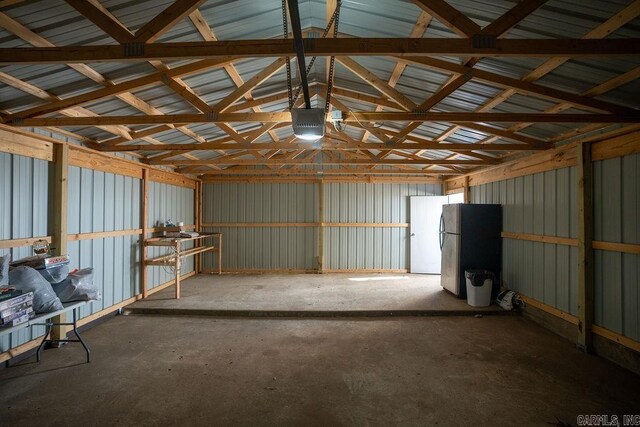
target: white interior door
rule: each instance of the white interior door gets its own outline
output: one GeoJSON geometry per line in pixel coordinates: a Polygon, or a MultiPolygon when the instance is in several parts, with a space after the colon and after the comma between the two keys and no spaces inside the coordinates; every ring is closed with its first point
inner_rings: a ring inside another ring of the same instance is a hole
{"type": "Polygon", "coordinates": [[[410,198],[410,273],[440,274],[441,266],[441,253],[439,245],[439,222],[442,211],[442,206],[449,203],[448,196],[415,196],[410,198]]]}
{"type": "Polygon", "coordinates": [[[448,195],[448,200],[447,204],[453,204],[460,203],[464,203],[464,194],[462,193],[456,193],[454,194],[448,195]]]}

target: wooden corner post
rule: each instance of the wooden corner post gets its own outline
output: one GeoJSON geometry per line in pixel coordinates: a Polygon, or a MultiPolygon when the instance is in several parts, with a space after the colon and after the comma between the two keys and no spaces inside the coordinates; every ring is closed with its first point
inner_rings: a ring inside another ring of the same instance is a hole
{"type": "MultiPolygon", "coordinates": [[[[194,199],[195,231],[198,232],[202,232],[202,182],[197,180],[196,185],[194,192],[194,199]]],[[[197,275],[202,272],[202,254],[196,254],[194,260],[194,269],[197,275]]],[[[195,246],[198,247],[202,246],[202,242],[197,240],[195,246]]]]}
{"type": "Polygon", "coordinates": [[[587,352],[593,352],[592,331],[594,312],[594,271],[593,238],[593,189],[591,143],[584,143],[577,146],[577,194],[578,216],[578,315],[579,319],[578,330],[578,347],[587,352]]]}
{"type": "Polygon", "coordinates": [[[147,248],[145,242],[147,234],[148,199],[148,169],[144,168],[142,171],[141,190],[141,220],[140,218],[142,232],[140,242],[141,247],[140,268],[140,283],[142,298],[146,298],[148,295],[148,282],[146,270],[147,248]]]}
{"type": "Polygon", "coordinates": [[[324,218],[323,206],[324,200],[324,186],[322,178],[318,183],[318,237],[317,260],[317,273],[323,273],[323,260],[324,256],[323,252],[324,248],[324,228],[323,224],[324,218]]]}
{"type": "Polygon", "coordinates": [[[464,198],[463,202],[466,204],[471,203],[471,192],[469,184],[469,177],[467,174],[464,178],[463,197],[464,198]]]}
{"type": "MultiPolygon", "coordinates": [[[[51,213],[51,232],[54,244],[52,251],[53,255],[64,255],[68,254],[68,181],[69,147],[67,144],[55,144],[53,161],[54,165],[53,178],[52,199],[50,199],[51,213]]],[[[66,339],[67,334],[70,330],[69,326],[62,325],[52,327],[51,340],[57,340],[66,339]]],[[[55,323],[66,323],[66,313],[51,319],[55,323]]]]}

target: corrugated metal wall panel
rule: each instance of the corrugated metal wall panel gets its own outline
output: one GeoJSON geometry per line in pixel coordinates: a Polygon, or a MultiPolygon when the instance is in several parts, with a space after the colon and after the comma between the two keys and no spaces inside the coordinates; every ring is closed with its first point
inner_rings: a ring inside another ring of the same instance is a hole
{"type": "MultiPolygon", "coordinates": [[[[594,163],[594,239],[602,241],[620,243],[640,244],[640,228],[637,223],[640,216],[640,153],[628,156],[600,161],[594,163]]],[[[640,255],[595,250],[595,323],[640,342],[640,317],[639,313],[640,303],[640,255]]]]}
{"type": "MultiPolygon", "coordinates": [[[[0,153],[0,206],[2,210],[0,217],[0,240],[24,238],[39,236],[46,236],[48,231],[47,216],[49,169],[46,161],[5,153],[0,153]]],[[[31,330],[25,329],[0,338],[0,353],[43,335],[44,327],[35,327],[31,330]]],[[[0,249],[0,256],[10,256],[14,259],[19,259],[33,254],[30,246],[10,249],[0,249]]]]}
{"type": "MultiPolygon", "coordinates": [[[[69,167],[68,230],[70,234],[126,230],[140,228],[140,211],[141,185],[140,180],[131,177],[127,177],[84,168],[69,167]]],[[[131,235],[69,242],[70,268],[94,267],[94,282],[101,291],[104,299],[81,309],[81,317],[94,313],[131,297],[137,293],[139,288],[139,266],[140,254],[139,235],[131,235]]]]}
{"type": "MultiPolygon", "coordinates": [[[[409,223],[409,196],[442,195],[442,187],[438,184],[375,184],[353,183],[331,183],[324,185],[324,222],[337,223],[409,223]]],[[[329,269],[351,270],[356,269],[377,270],[382,269],[409,270],[407,228],[326,227],[324,231],[324,268],[329,269]]]]}
{"type": "MultiPolygon", "coordinates": [[[[182,222],[186,225],[191,225],[195,223],[194,204],[195,190],[156,182],[148,182],[148,204],[147,227],[154,227],[161,226],[170,219],[173,223],[182,222]]],[[[152,289],[175,278],[174,272],[168,267],[147,267],[148,289],[152,289]]],[[[169,253],[170,249],[159,247],[147,247],[147,258],[157,257],[169,253]]],[[[181,268],[181,274],[185,274],[194,270],[194,257],[186,257],[181,268]]],[[[183,248],[192,248],[193,244],[183,244],[183,248]]]]}
{"type": "MultiPolygon", "coordinates": [[[[203,223],[293,223],[318,221],[318,184],[216,184],[205,184],[203,223]]],[[[214,229],[223,232],[223,268],[233,270],[299,269],[308,270],[317,268],[317,227],[232,228],[214,229]]],[[[332,183],[323,185],[323,222],[374,223],[408,223],[408,197],[420,195],[438,195],[442,193],[441,186],[432,184],[350,184],[332,183]]],[[[406,228],[325,227],[323,241],[324,269],[408,269],[406,228]]],[[[212,257],[207,255],[205,267],[210,269],[218,264],[211,262],[212,257]]]]}
{"type": "MultiPolygon", "coordinates": [[[[471,199],[473,203],[499,203],[503,205],[503,230],[509,232],[575,238],[577,229],[576,192],[576,167],[571,167],[471,187],[471,199]]],[[[573,314],[577,314],[577,248],[568,246],[511,239],[503,239],[503,279],[508,287],[559,309],[573,314]]]]}
{"type": "MultiPolygon", "coordinates": [[[[223,245],[222,262],[223,270],[312,270],[316,268],[317,250],[317,227],[283,227],[261,228],[207,228],[206,231],[223,232],[223,245]]],[[[204,259],[204,269],[217,269],[217,254],[207,254],[204,259]]]]}
{"type": "MultiPolygon", "coordinates": [[[[140,213],[141,183],[139,179],[76,167],[69,167],[68,233],[72,234],[115,231],[141,228],[140,213]]],[[[48,234],[48,205],[50,164],[45,161],[0,152],[0,204],[6,209],[0,217],[0,240],[45,236],[48,234]]],[[[71,260],[70,269],[94,267],[94,282],[103,295],[103,299],[81,309],[80,316],[84,317],[130,298],[139,292],[140,235],[131,235],[69,242],[68,250],[71,260]]],[[[190,224],[194,224],[194,190],[162,184],[150,183],[149,187],[150,199],[158,201],[155,209],[150,209],[149,216],[150,224],[169,218],[183,221],[190,224]]],[[[44,334],[44,328],[36,327],[31,330],[25,329],[0,340],[0,353],[44,334]]],[[[0,250],[0,255],[10,254],[14,260],[33,254],[29,246],[10,250],[0,250]]],[[[171,279],[170,274],[156,274],[156,281],[150,280],[151,287],[171,279]]],[[[182,272],[193,271],[193,259],[186,261],[182,272]]]]}
{"type": "MultiPolygon", "coordinates": [[[[220,184],[205,184],[203,190],[203,223],[314,223],[318,221],[318,184],[282,184],[276,183],[250,184],[222,183],[220,184]]],[[[309,270],[317,268],[317,227],[307,227],[238,228],[234,227],[208,228],[207,231],[219,231],[223,233],[223,244],[222,265],[224,270],[261,270],[284,269],[309,270]]],[[[204,257],[206,269],[217,268],[217,254],[208,254],[204,257]]]]}

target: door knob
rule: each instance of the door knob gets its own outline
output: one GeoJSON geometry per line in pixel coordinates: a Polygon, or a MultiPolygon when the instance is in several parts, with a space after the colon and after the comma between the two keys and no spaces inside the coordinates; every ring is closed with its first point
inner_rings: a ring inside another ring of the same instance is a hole
{"type": "Polygon", "coordinates": [[[411,233],[410,237],[411,236],[415,236],[415,233],[411,233]]]}

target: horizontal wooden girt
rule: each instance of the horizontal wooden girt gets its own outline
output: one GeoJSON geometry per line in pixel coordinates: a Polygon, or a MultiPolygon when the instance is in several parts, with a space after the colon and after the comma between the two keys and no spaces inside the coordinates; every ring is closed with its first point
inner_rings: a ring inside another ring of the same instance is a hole
{"type": "MultiPolygon", "coordinates": [[[[570,114],[520,113],[453,112],[347,112],[343,121],[348,122],[405,121],[416,122],[488,122],[507,123],[512,122],[519,123],[523,122],[540,123],[635,123],[640,122],[640,112],[631,114],[570,114]]],[[[279,123],[291,121],[291,112],[249,112],[247,113],[220,113],[198,114],[108,116],[10,119],[5,119],[6,124],[19,127],[65,126],[133,125],[154,124],[215,123],[270,122],[279,123]]]]}
{"type": "Polygon", "coordinates": [[[149,144],[131,145],[122,145],[98,147],[101,151],[116,152],[139,151],[163,151],[186,150],[301,150],[336,150],[340,151],[370,150],[386,151],[401,150],[448,150],[471,151],[477,150],[484,151],[514,151],[543,150],[550,147],[545,144],[533,146],[525,144],[485,144],[481,145],[458,143],[416,143],[406,142],[395,144],[365,143],[332,143],[328,142],[314,143],[264,143],[242,144],[212,142],[201,144],[176,144],[154,145],[149,144]]]}
{"type": "Polygon", "coordinates": [[[326,159],[321,161],[307,158],[303,159],[272,158],[266,159],[238,159],[234,158],[230,159],[225,156],[223,156],[218,159],[199,159],[177,160],[156,160],[150,159],[147,164],[156,165],[243,165],[249,166],[270,165],[347,165],[351,164],[370,165],[398,165],[409,166],[414,165],[418,166],[425,165],[467,165],[472,166],[496,164],[499,163],[499,159],[491,160],[467,160],[445,159],[426,159],[416,160],[394,159],[340,159],[330,160],[326,159]]]}
{"type": "MultiPolygon", "coordinates": [[[[475,37],[458,39],[440,38],[303,38],[305,55],[312,56],[448,56],[473,57],[502,56],[531,57],[592,57],[640,54],[640,40],[635,38],[617,39],[501,39],[490,36],[483,36],[481,41],[475,37]]],[[[202,59],[228,56],[243,57],[273,57],[296,56],[292,39],[259,39],[255,40],[236,40],[145,44],[136,42],[118,45],[11,48],[0,48],[0,64],[51,63],[138,62],[153,60],[202,59]]]]}
{"type": "Polygon", "coordinates": [[[207,176],[259,176],[289,176],[293,175],[308,176],[316,176],[355,175],[384,175],[388,176],[413,175],[418,175],[422,177],[432,176],[453,175],[459,175],[456,171],[425,169],[414,169],[410,170],[404,169],[372,169],[366,166],[353,166],[340,169],[280,169],[276,170],[268,169],[248,169],[240,167],[233,167],[225,169],[201,171],[195,173],[196,175],[207,176]]]}

